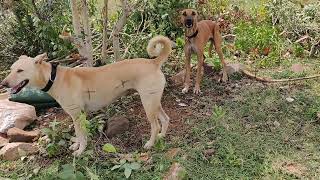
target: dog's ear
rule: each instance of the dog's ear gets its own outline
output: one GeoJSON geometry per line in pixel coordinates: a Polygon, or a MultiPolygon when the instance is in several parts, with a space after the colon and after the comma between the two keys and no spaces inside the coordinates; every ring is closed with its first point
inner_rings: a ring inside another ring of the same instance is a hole
{"type": "Polygon", "coordinates": [[[48,59],[47,54],[48,53],[44,53],[42,54],[41,54],[37,56],[33,59],[35,59],[35,64],[41,64],[43,61],[48,59]]]}

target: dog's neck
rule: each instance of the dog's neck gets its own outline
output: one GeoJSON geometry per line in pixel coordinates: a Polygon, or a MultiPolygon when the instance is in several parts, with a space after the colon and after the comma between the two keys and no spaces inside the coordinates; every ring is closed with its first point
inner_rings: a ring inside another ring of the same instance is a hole
{"type": "MultiPolygon", "coordinates": [[[[42,64],[42,69],[41,73],[42,75],[40,79],[40,82],[39,87],[41,90],[44,89],[50,80],[51,79],[52,65],[50,63],[44,62],[42,64]]],[[[57,83],[59,71],[61,71],[61,70],[60,66],[57,66],[56,69],[56,77],[54,81],[53,82],[52,86],[47,91],[47,93],[53,96],[54,96],[55,86],[57,83]]]]}
{"type": "Polygon", "coordinates": [[[185,36],[188,37],[192,36],[195,32],[196,34],[197,28],[197,24],[196,22],[192,28],[185,28],[185,36]]]}

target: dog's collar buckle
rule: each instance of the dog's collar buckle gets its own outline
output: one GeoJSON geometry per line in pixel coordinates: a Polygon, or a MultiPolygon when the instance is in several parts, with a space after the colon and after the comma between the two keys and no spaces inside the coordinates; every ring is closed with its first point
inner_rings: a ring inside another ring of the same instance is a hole
{"type": "Polygon", "coordinates": [[[53,84],[56,77],[57,70],[57,66],[60,64],[56,62],[50,62],[51,66],[51,75],[45,87],[42,89],[41,90],[45,92],[49,91],[53,84]]]}
{"type": "Polygon", "coordinates": [[[198,29],[190,36],[185,36],[189,39],[191,39],[197,36],[199,32],[198,33],[198,29]]]}

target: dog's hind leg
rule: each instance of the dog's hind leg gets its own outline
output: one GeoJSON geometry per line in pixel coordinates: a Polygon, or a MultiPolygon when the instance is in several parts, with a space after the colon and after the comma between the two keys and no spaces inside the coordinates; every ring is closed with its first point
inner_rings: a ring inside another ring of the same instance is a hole
{"type": "Polygon", "coordinates": [[[151,134],[150,138],[147,142],[144,147],[146,149],[150,149],[154,144],[158,134],[160,130],[160,127],[158,119],[159,116],[159,112],[161,108],[160,100],[161,101],[162,92],[159,92],[155,94],[151,94],[144,91],[145,92],[139,92],[143,106],[145,110],[147,117],[147,118],[150,123],[151,127],[151,134]]]}
{"type": "Polygon", "coordinates": [[[213,35],[214,39],[213,40],[215,47],[215,49],[218,55],[223,67],[223,74],[222,81],[225,82],[228,80],[227,70],[226,69],[227,65],[224,59],[221,44],[222,46],[222,39],[219,28],[219,25],[215,25],[215,27],[213,31],[213,35]]]}
{"type": "Polygon", "coordinates": [[[166,132],[168,128],[170,119],[163,109],[161,105],[160,107],[159,117],[161,124],[161,134],[160,132],[159,137],[165,137],[166,132]]]}

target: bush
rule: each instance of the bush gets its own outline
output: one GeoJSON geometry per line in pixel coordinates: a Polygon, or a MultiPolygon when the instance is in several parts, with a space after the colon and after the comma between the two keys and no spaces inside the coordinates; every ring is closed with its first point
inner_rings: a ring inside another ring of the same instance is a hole
{"type": "Polygon", "coordinates": [[[262,57],[263,59],[258,63],[263,67],[276,65],[279,61],[281,57],[281,50],[283,45],[283,41],[280,37],[276,28],[266,23],[262,24],[256,24],[248,22],[240,22],[235,29],[236,39],[235,43],[236,49],[241,51],[247,54],[251,54],[257,57],[262,57]]]}
{"type": "Polygon", "coordinates": [[[184,30],[180,26],[180,10],[187,8],[193,8],[195,4],[195,1],[181,0],[174,0],[170,1],[164,0],[149,0],[151,1],[144,0],[139,4],[139,8],[135,10],[129,18],[123,32],[128,35],[123,36],[123,40],[126,45],[126,47],[130,46],[128,56],[139,57],[147,57],[146,48],[148,40],[152,37],[156,35],[161,34],[169,37],[173,39],[182,35],[184,30]]]}
{"type": "Polygon", "coordinates": [[[293,42],[299,39],[305,35],[309,35],[308,43],[301,44],[305,49],[312,50],[312,46],[319,45],[320,35],[320,28],[319,30],[320,22],[320,2],[315,2],[308,4],[301,4],[295,3],[289,0],[273,0],[268,5],[268,10],[270,17],[272,20],[273,24],[279,26],[280,29],[286,31],[286,36],[293,42]]]}
{"type": "Polygon", "coordinates": [[[56,57],[64,55],[68,52],[73,48],[70,43],[65,42],[59,38],[59,34],[62,30],[65,24],[71,24],[70,14],[67,0],[48,1],[42,0],[35,4],[29,0],[22,0],[20,1],[14,1],[11,7],[12,15],[11,13],[12,20],[3,25],[7,28],[10,35],[5,34],[4,36],[8,38],[9,37],[13,39],[13,46],[6,50],[9,52],[10,51],[17,56],[18,55],[25,54],[31,56],[35,56],[43,52],[48,52],[49,57],[56,57]]]}

